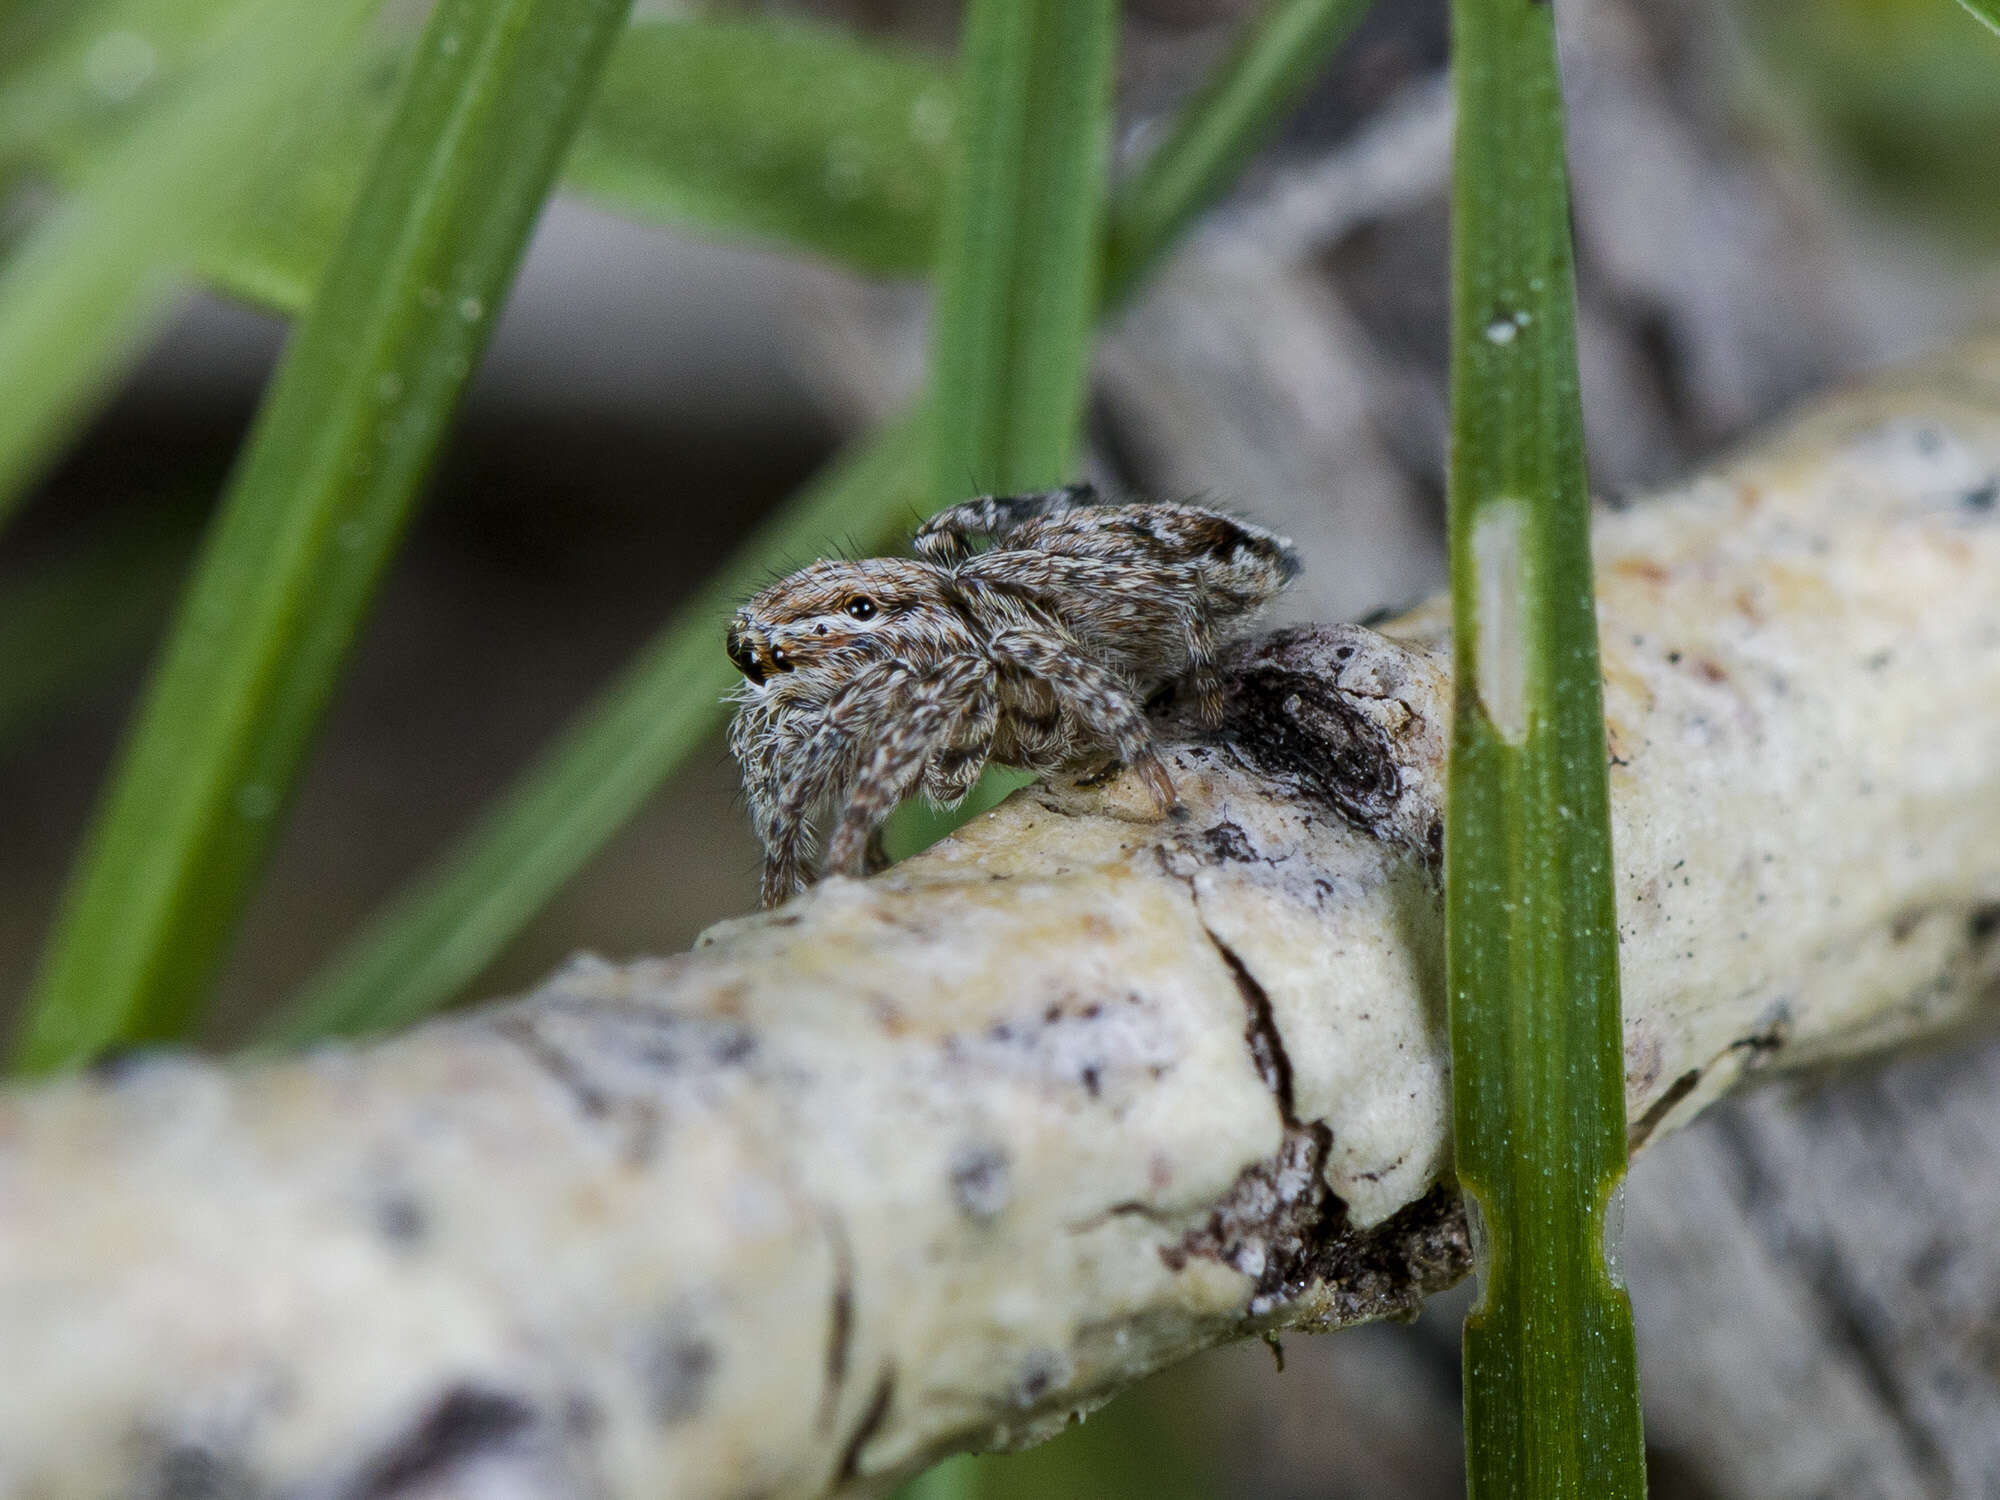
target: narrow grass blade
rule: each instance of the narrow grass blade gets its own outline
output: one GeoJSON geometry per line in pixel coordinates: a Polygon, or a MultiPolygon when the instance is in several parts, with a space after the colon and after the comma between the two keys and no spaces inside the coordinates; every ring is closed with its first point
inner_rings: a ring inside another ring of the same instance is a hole
{"type": "Polygon", "coordinates": [[[2000,0],[1960,0],[1961,5],[1996,34],[2000,34],[2000,0]]]}
{"type": "MultiPolygon", "coordinates": [[[[631,667],[432,869],[396,895],[265,1030],[268,1039],[296,1043],[330,1031],[357,1032],[402,1024],[444,1005],[469,982],[727,715],[722,693],[732,679],[720,650],[720,632],[730,609],[773,572],[820,555],[831,538],[885,536],[936,498],[935,462],[923,424],[907,418],[862,441],[837,470],[810,485],[777,521],[748,541],[711,591],[676,616],[631,667]],[[589,815],[572,818],[567,799],[580,787],[593,792],[589,815]],[[630,725],[643,726],[615,773],[606,773],[630,725]]],[[[1166,244],[1144,236],[1177,234],[1197,215],[1213,185],[1205,173],[1165,168],[1160,201],[1132,242],[1138,266],[1151,264],[1166,244]]],[[[1229,154],[1247,153],[1273,121],[1278,100],[1270,113],[1233,110],[1229,154]]],[[[1189,126],[1173,131],[1163,149],[1209,137],[1209,131],[1189,126]]],[[[1230,99],[1236,90],[1218,85],[1202,97],[1230,99]]]]}
{"type": "Polygon", "coordinates": [[[1544,0],[1453,0],[1459,132],[1454,176],[1451,533],[1457,687],[1447,829],[1447,936],[1457,1173],[1483,1224],[1480,1300],[1465,1324],[1465,1398],[1470,1492],[1476,1497],[1639,1497],[1645,1486],[1631,1309],[1606,1255],[1625,1164],[1623,1069],[1607,785],[1574,336],[1574,300],[1561,103],[1551,8],[1544,0]]]}
{"type": "Polygon", "coordinates": [[[0,271],[0,522],[4,520],[163,308],[172,290],[171,272],[190,258],[207,216],[238,168],[246,138],[310,80],[377,0],[263,0],[236,39],[159,106],[145,127],[99,158],[74,191],[34,226],[0,271]]]}
{"type": "MultiPolygon", "coordinates": [[[[1042,487],[1068,477],[1087,372],[1088,339],[1069,336],[1070,293],[1061,275],[1086,285],[1090,273],[1061,258],[1079,247],[1072,226],[1057,212],[1041,225],[1027,220],[1015,204],[1059,204],[1063,190],[1075,196],[1071,219],[1095,208],[1083,199],[1080,152],[1096,140],[1073,127],[1068,157],[1045,140],[1059,125],[1045,101],[1065,95],[1044,76],[1079,39],[1033,29],[1032,8],[997,7],[981,32],[976,7],[966,40],[968,137],[959,206],[942,258],[937,358],[940,503],[977,490],[1008,492],[1042,487]]],[[[1174,128],[1112,201],[1100,257],[1102,302],[1114,302],[1133,289],[1199,209],[1220,194],[1366,9],[1367,0],[1279,0],[1245,29],[1227,58],[1178,118],[1174,128]]],[[[929,846],[1034,777],[991,768],[965,803],[944,810],[914,799],[899,808],[883,832],[886,853],[898,860],[929,846]]],[[[1069,27],[1087,23],[1081,10],[1063,13],[1069,27]]]]}
{"type": "MultiPolygon", "coordinates": [[[[934,453],[932,499],[940,505],[975,492],[1012,493],[1053,486],[1070,477],[1081,427],[1099,279],[1108,159],[1116,15],[1109,3],[1051,0],[973,0],[967,14],[960,69],[965,109],[959,168],[946,215],[939,259],[933,353],[934,453]]],[[[883,830],[883,847],[893,859],[920,851],[1033,777],[992,766],[960,807],[944,810],[910,798],[883,830]]]]}
{"type": "Polygon", "coordinates": [[[1014,492],[1053,485],[1068,477],[1081,425],[1097,286],[1109,140],[1116,15],[1109,0],[972,0],[966,16],[960,72],[964,104],[960,167],[947,208],[939,258],[932,380],[936,451],[933,493],[939,504],[975,492],[1014,492]]]}
{"type": "Polygon", "coordinates": [[[137,658],[166,616],[193,547],[193,515],[177,511],[164,515],[151,506],[76,551],[0,588],[0,753],[9,748],[40,720],[112,671],[137,658]]]}
{"type": "Polygon", "coordinates": [[[1370,7],[1371,0],[1273,0],[1262,18],[1244,28],[1231,53],[1116,197],[1107,250],[1106,285],[1113,300],[1123,294],[1150,270],[1153,258],[1179,234],[1192,211],[1220,196],[1370,7]]]}
{"type": "Polygon", "coordinates": [[[767,579],[772,561],[809,562],[844,534],[879,535],[920,511],[923,446],[916,428],[904,423],[866,440],[787,503],[696,598],[683,606],[652,643],[469,833],[462,847],[403,895],[263,1030],[264,1040],[285,1043],[396,1026],[418,1018],[457,992],[634,812],[665,776],[714,730],[737,675],[719,648],[719,620],[767,579]]]}
{"type": "Polygon", "coordinates": [[[59,1068],[118,1040],[173,1036],[183,1029],[206,988],[260,865],[345,657],[508,287],[532,225],[630,0],[443,0],[432,16],[396,115],[319,295],[288,350],[235,475],[160,669],[78,865],[39,978],[19,1058],[31,1070],[59,1068]]]}

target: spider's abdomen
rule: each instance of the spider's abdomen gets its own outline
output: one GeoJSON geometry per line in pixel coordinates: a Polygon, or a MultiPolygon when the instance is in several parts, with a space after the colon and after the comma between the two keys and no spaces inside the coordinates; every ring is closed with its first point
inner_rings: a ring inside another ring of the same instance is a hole
{"type": "Polygon", "coordinates": [[[1267,529],[1203,507],[1169,504],[1130,504],[1069,511],[1030,523],[1009,537],[1004,545],[1053,555],[1102,559],[1127,569],[1166,568],[1205,591],[1216,608],[1231,613],[1250,611],[1268,602],[1298,575],[1299,557],[1289,540],[1267,529]]]}
{"type": "Polygon", "coordinates": [[[1032,520],[1007,534],[991,551],[969,559],[955,570],[954,580],[969,596],[1015,596],[1057,617],[1093,655],[1140,685],[1151,685],[1178,676],[1276,596],[1299,571],[1298,556],[1289,541],[1273,532],[1203,508],[1162,503],[1079,508],[1032,520]]]}

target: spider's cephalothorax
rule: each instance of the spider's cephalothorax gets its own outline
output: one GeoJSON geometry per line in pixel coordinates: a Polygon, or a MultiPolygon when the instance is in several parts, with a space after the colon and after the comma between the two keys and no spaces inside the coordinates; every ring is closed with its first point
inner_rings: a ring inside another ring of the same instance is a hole
{"type": "Polygon", "coordinates": [[[1153,687],[1182,680],[1203,722],[1216,723],[1222,707],[1214,659],[1220,639],[1272,598],[1298,571],[1297,555],[1285,538],[1212,510],[1177,504],[1106,504],[1082,486],[1042,494],[974,499],[937,515],[916,534],[916,558],[818,562],[764,589],[739,611],[728,630],[727,653],[746,678],[730,737],[765,858],[763,901],[775,906],[805,879],[815,818],[831,825],[827,868],[861,874],[873,832],[902,797],[918,789],[945,806],[962,800],[989,761],[1045,773],[1095,760],[1123,762],[1142,777],[1162,815],[1175,805],[1175,789],[1154,747],[1142,704],[1153,687]]]}

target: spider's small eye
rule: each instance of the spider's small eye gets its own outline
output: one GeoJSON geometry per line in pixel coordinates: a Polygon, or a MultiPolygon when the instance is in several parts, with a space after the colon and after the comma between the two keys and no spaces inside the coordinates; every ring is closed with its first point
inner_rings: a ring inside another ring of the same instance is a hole
{"type": "Polygon", "coordinates": [[[771,663],[779,671],[791,671],[793,666],[786,652],[781,648],[773,647],[771,654],[771,663]]]}
{"type": "Polygon", "coordinates": [[[845,610],[853,619],[864,621],[874,617],[877,612],[877,607],[873,601],[865,596],[858,596],[849,600],[845,606],[845,610]]]}

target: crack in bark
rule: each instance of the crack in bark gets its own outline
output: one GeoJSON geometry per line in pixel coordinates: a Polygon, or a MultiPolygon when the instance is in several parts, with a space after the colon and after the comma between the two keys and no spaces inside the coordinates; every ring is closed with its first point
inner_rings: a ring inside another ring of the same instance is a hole
{"type": "MultiPolygon", "coordinates": [[[[1248,1015],[1245,1034],[1249,1051],[1261,1079],[1274,1096],[1282,1120],[1289,1130],[1300,1127],[1294,1111],[1293,1076],[1290,1058],[1276,1024],[1274,1012],[1268,994],[1233,947],[1204,922],[1202,930],[1230,972],[1248,1015]]],[[[1197,918],[1200,900],[1196,896],[1197,918]]]]}
{"type": "Polygon", "coordinates": [[[830,1305],[825,1381],[817,1424],[823,1430],[832,1427],[849,1367],[854,1319],[854,1265],[851,1245],[844,1224],[833,1214],[824,1215],[825,1228],[834,1259],[834,1282],[830,1305]]]}
{"type": "Polygon", "coordinates": [[[861,1451],[885,1422],[892,1402],[895,1384],[895,1372],[893,1366],[885,1369],[878,1381],[869,1404],[855,1430],[844,1447],[835,1475],[836,1486],[848,1483],[858,1476],[861,1451]]]}
{"type": "Polygon", "coordinates": [[[591,1079],[568,1051],[543,1034],[532,1015],[519,1012],[496,1019],[492,1024],[493,1032],[516,1045],[571,1098],[579,1113],[591,1120],[622,1123],[627,1135],[621,1152],[629,1166],[643,1166],[649,1162],[658,1148],[661,1129],[660,1109],[656,1100],[636,1094],[618,1098],[591,1079]]]}

